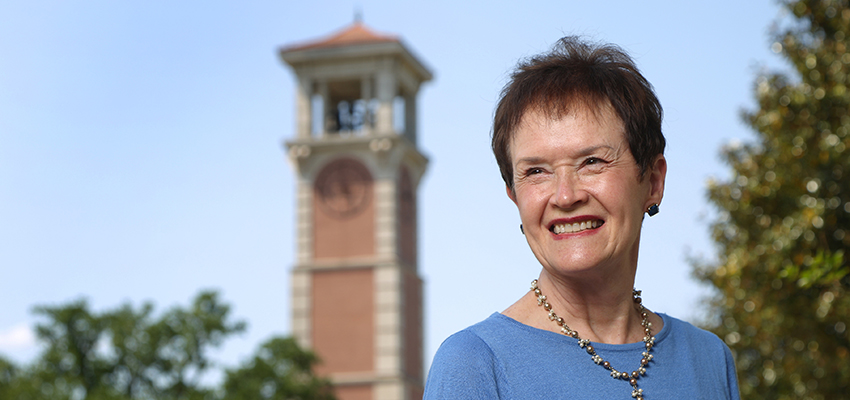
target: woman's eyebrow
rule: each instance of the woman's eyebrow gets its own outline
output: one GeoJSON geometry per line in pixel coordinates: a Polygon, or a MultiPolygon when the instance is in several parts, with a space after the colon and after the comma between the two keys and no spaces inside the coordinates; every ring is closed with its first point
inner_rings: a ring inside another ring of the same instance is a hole
{"type": "Polygon", "coordinates": [[[519,159],[516,163],[517,165],[522,164],[537,164],[543,162],[544,162],[544,158],[540,157],[535,157],[531,156],[533,157],[526,157],[519,159]]]}
{"type": "MultiPolygon", "coordinates": [[[[593,154],[597,152],[601,149],[605,149],[609,150],[616,151],[616,148],[610,145],[604,144],[599,145],[591,146],[579,150],[575,153],[575,157],[580,157],[587,156],[593,154]]],[[[535,164],[545,162],[545,158],[541,157],[533,156],[525,157],[518,159],[515,165],[526,164],[535,164]]]]}
{"type": "Polygon", "coordinates": [[[598,150],[603,149],[616,150],[614,147],[606,144],[602,144],[604,145],[599,145],[587,147],[580,150],[576,153],[578,157],[585,156],[586,156],[597,152],[598,150]]]}

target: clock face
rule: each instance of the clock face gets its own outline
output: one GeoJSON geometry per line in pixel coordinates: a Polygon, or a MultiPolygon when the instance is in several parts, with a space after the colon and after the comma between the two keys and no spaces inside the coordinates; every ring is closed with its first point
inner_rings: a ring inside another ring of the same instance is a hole
{"type": "Polygon", "coordinates": [[[366,207],[371,199],[371,175],[364,165],[357,161],[350,159],[338,159],[325,166],[318,175],[315,182],[316,193],[319,198],[319,203],[324,211],[331,216],[338,218],[347,218],[355,216],[366,207]]]}

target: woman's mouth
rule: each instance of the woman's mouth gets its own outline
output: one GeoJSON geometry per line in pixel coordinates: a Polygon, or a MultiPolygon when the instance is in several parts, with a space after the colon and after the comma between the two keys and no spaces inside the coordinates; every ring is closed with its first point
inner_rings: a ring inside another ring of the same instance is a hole
{"type": "Polygon", "coordinates": [[[574,222],[576,223],[555,224],[550,228],[550,232],[557,234],[561,234],[576,233],[591,229],[595,229],[600,227],[604,224],[604,220],[588,220],[590,221],[574,222]]]}

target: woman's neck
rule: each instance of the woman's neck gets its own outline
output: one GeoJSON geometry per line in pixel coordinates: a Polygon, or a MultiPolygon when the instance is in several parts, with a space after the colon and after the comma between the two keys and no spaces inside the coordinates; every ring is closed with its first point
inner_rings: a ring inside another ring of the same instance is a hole
{"type": "MultiPolygon", "coordinates": [[[[555,313],[564,319],[567,326],[571,329],[578,332],[581,337],[597,343],[621,344],[638,342],[642,340],[644,333],[641,324],[642,319],[633,299],[633,280],[621,279],[580,279],[556,278],[543,269],[538,280],[538,286],[555,313]]],[[[520,322],[541,329],[560,333],[560,327],[548,318],[548,312],[538,305],[537,296],[530,292],[502,313],[520,322]]],[[[661,326],[660,318],[650,313],[650,320],[653,324],[653,331],[658,332],[661,326]]]]}

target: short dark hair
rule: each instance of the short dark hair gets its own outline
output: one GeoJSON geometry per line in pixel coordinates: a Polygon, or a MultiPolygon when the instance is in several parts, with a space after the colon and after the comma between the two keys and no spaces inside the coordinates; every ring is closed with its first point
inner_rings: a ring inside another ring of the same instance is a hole
{"type": "Polygon", "coordinates": [[[661,124],[663,111],[651,85],[639,71],[630,56],[616,45],[587,43],[578,37],[566,37],[559,40],[553,47],[551,51],[520,61],[503,90],[494,117],[491,145],[505,183],[514,191],[513,170],[510,153],[511,140],[523,117],[529,110],[534,109],[552,118],[561,118],[577,107],[582,107],[595,113],[609,104],[623,122],[629,148],[639,167],[639,179],[643,178],[656,156],[663,153],[666,142],[661,130],[661,124]]]}

